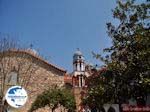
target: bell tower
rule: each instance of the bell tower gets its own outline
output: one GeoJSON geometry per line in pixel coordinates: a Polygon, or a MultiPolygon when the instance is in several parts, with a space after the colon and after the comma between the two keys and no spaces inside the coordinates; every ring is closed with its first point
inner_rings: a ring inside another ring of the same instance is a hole
{"type": "Polygon", "coordinates": [[[81,72],[85,71],[85,62],[84,55],[83,57],[81,50],[80,52],[79,47],[75,53],[74,52],[73,59],[73,71],[76,71],[81,72]]]}
{"type": "Polygon", "coordinates": [[[79,87],[80,88],[85,87],[85,80],[87,76],[86,77],[85,66],[85,61],[84,57],[82,53],[78,48],[77,51],[74,53],[73,58],[73,77],[72,84],[73,82],[73,87],[79,87]]]}
{"type": "Polygon", "coordinates": [[[82,99],[86,90],[87,85],[86,84],[86,79],[89,75],[90,74],[86,71],[85,67],[86,69],[86,64],[85,59],[82,53],[79,49],[77,49],[74,54],[73,57],[73,65],[72,80],[73,90],[75,97],[77,109],[77,111],[80,111],[82,107],[81,103],[82,103],[81,97],[82,99]]]}

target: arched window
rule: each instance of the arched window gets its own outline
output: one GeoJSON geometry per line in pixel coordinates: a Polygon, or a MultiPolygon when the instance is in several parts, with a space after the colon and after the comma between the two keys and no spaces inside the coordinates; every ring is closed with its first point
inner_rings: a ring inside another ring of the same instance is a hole
{"type": "Polygon", "coordinates": [[[81,73],[80,78],[80,82],[81,88],[83,85],[83,77],[82,79],[83,75],[81,73]]]}
{"type": "Polygon", "coordinates": [[[82,63],[80,61],[80,71],[82,71],[82,63]]]}
{"type": "Polygon", "coordinates": [[[105,112],[105,109],[103,108],[99,110],[101,111],[99,112],[105,112]]]}
{"type": "Polygon", "coordinates": [[[15,71],[13,71],[9,73],[6,79],[6,84],[9,85],[17,85],[18,81],[18,73],[15,71]]]}
{"type": "Polygon", "coordinates": [[[116,112],[114,108],[112,107],[110,107],[108,111],[109,112],[116,112]]]}
{"type": "Polygon", "coordinates": [[[78,70],[77,67],[77,62],[75,65],[75,70],[77,71],[78,70]]]}

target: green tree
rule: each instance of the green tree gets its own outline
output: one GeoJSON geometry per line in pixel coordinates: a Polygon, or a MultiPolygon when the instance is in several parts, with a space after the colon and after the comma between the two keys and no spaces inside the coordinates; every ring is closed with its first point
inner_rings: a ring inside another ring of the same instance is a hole
{"type": "MultiPolygon", "coordinates": [[[[137,104],[141,105],[145,105],[145,100],[146,96],[150,93],[150,22],[149,24],[150,16],[150,2],[148,1],[142,2],[144,3],[139,3],[134,0],[128,0],[123,2],[123,1],[118,0],[116,8],[113,11],[113,17],[118,20],[119,25],[114,25],[111,23],[107,23],[108,34],[109,36],[112,40],[112,46],[109,48],[103,49],[107,56],[103,57],[99,54],[96,54],[95,57],[102,60],[106,65],[107,67],[107,72],[105,72],[104,77],[105,80],[102,80],[103,75],[99,74],[98,75],[99,78],[94,78],[90,80],[95,80],[97,81],[92,82],[92,86],[91,90],[93,90],[91,98],[92,97],[98,94],[101,99],[96,99],[99,97],[95,97],[94,100],[97,100],[101,104],[106,102],[119,103],[119,104],[126,103],[130,98],[134,98],[137,102],[137,104]],[[106,92],[108,94],[105,96],[106,92]],[[95,89],[95,88],[99,88],[100,89],[95,89]],[[106,73],[108,77],[105,75],[106,73]]],[[[88,91],[88,95],[86,96],[90,96],[90,91],[88,91]]],[[[97,106],[99,105],[95,103],[97,106]]],[[[91,100],[86,100],[89,101],[91,100]]]]}
{"type": "Polygon", "coordinates": [[[49,106],[53,112],[58,106],[59,105],[61,105],[67,109],[68,109],[69,112],[74,112],[75,110],[75,100],[73,95],[70,90],[64,89],[59,89],[55,87],[56,88],[52,88],[43,92],[43,93],[38,96],[37,97],[33,104],[32,105],[31,110],[30,108],[30,112],[31,112],[38,109],[39,108],[46,107],[44,106],[49,106]]]}
{"type": "Polygon", "coordinates": [[[84,105],[88,105],[91,108],[97,108],[98,110],[102,110],[103,108],[103,104],[108,103],[113,103],[114,101],[115,93],[114,95],[114,90],[115,86],[113,85],[114,81],[112,79],[112,75],[113,75],[111,71],[110,71],[105,68],[104,68],[100,70],[94,69],[93,70],[93,74],[89,77],[88,77],[87,81],[88,87],[87,94],[83,99],[83,101],[82,99],[84,105]]]}
{"type": "Polygon", "coordinates": [[[129,98],[135,98],[138,104],[142,105],[146,104],[145,103],[144,99],[149,92],[150,86],[150,74],[149,76],[150,70],[150,22],[149,24],[150,16],[150,4],[148,1],[140,4],[136,4],[134,0],[128,0],[128,1],[124,3],[120,1],[117,2],[117,6],[113,11],[113,17],[119,20],[120,24],[117,26],[110,24],[112,23],[107,23],[108,33],[112,40],[113,44],[110,48],[105,49],[105,51],[110,53],[110,55],[106,56],[108,57],[104,59],[107,65],[109,70],[113,71],[115,83],[116,88],[118,88],[115,94],[117,94],[117,99],[122,102],[126,102],[129,98]]]}

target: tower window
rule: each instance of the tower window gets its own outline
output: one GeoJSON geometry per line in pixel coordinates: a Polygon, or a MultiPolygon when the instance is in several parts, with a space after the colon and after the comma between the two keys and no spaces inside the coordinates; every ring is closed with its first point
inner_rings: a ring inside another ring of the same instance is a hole
{"type": "Polygon", "coordinates": [[[82,69],[81,70],[82,67],[81,62],[80,64],[80,72],[82,69]]]}
{"type": "Polygon", "coordinates": [[[75,68],[77,71],[77,63],[75,64],[76,68],[75,68]]]}
{"type": "Polygon", "coordinates": [[[81,82],[80,83],[82,88],[82,83],[83,83],[82,79],[82,75],[81,74],[80,79],[81,82]]]}

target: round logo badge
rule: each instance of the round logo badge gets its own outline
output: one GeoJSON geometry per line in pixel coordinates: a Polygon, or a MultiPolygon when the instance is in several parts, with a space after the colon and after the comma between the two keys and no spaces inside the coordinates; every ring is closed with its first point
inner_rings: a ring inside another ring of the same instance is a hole
{"type": "Polygon", "coordinates": [[[9,88],[5,96],[7,103],[11,106],[15,108],[19,108],[25,104],[27,100],[27,96],[28,98],[27,93],[25,90],[25,89],[20,86],[11,86],[13,87],[9,88]]]}

